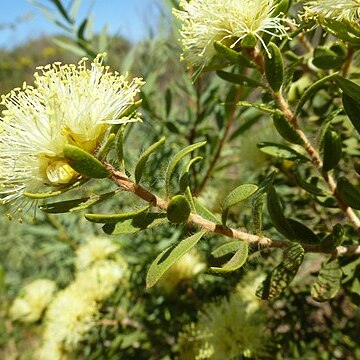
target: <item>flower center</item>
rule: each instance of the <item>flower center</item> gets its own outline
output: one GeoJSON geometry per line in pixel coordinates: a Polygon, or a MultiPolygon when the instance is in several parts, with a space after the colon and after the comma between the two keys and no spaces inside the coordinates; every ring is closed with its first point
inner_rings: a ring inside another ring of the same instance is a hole
{"type": "Polygon", "coordinates": [[[67,162],[63,160],[55,160],[57,161],[52,161],[47,165],[46,172],[46,176],[50,183],[56,185],[62,184],[66,184],[68,183],[75,178],[78,174],[75,170],[73,170],[67,162]]]}

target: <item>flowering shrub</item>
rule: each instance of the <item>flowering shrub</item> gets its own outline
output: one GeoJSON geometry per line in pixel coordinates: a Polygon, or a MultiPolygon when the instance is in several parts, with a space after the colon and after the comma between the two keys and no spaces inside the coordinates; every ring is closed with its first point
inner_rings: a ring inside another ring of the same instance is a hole
{"type": "MultiPolygon", "coordinates": [[[[94,59],[88,69],[86,57],[76,65],[53,64],[41,67],[32,86],[25,85],[3,97],[4,110],[0,123],[0,196],[11,220],[14,215],[24,221],[37,207],[42,211],[38,216],[42,225],[55,227],[76,258],[69,261],[76,269],[75,279],[66,283],[51,302],[46,301],[28,321],[38,321],[47,305],[42,327],[43,335],[39,358],[70,358],[82,353],[90,358],[117,358],[119,353],[135,359],[180,358],[198,359],[279,358],[303,353],[310,358],[317,355],[319,343],[337,358],[346,358],[346,351],[360,354],[352,327],[346,340],[339,340],[338,352],[332,351],[335,345],[327,338],[313,346],[296,340],[314,335],[303,328],[297,307],[330,302],[338,312],[359,303],[360,244],[359,133],[360,86],[359,81],[359,1],[306,1],[302,4],[283,0],[183,0],[171,6],[180,30],[168,43],[182,46],[174,57],[158,50],[158,44],[135,53],[141,78],[112,72],[105,54],[95,55],[96,41],[85,37],[79,29],[75,42],[80,50],[94,59]],[[294,317],[282,328],[276,323],[286,310],[294,317]],[[76,224],[87,229],[86,238],[76,235],[76,224]],[[253,277],[245,275],[250,267],[258,267],[253,277]],[[116,241],[93,236],[100,231],[116,241]],[[288,330],[292,321],[298,325],[288,330]]],[[[59,1],[54,2],[61,17],[72,25],[76,22],[59,1]]],[[[24,311],[11,310],[14,319],[20,319],[24,311]]],[[[324,329],[317,333],[319,339],[326,333],[324,329]]]]}

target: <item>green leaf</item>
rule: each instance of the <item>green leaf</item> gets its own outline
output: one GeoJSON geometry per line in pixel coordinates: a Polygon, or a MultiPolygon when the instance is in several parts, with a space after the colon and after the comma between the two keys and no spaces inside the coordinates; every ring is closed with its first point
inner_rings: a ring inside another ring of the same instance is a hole
{"type": "Polygon", "coordinates": [[[73,212],[86,209],[87,208],[110,198],[115,195],[117,191],[113,191],[111,192],[99,195],[93,195],[89,197],[82,198],[53,203],[42,205],[38,207],[42,210],[47,213],[60,213],[73,212]]]}
{"type": "Polygon", "coordinates": [[[167,89],[165,95],[165,111],[166,117],[168,117],[170,113],[171,109],[172,99],[172,94],[170,89],[167,89]]]}
{"type": "Polygon", "coordinates": [[[146,287],[149,288],[155,285],[156,283],[167,270],[178,260],[184,255],[192,249],[200,240],[204,235],[207,231],[200,231],[194,235],[183,240],[178,244],[174,247],[168,248],[161,252],[150,266],[146,278],[146,287]]]}
{"type": "Polygon", "coordinates": [[[199,156],[190,160],[186,166],[184,168],[180,176],[179,181],[180,192],[182,193],[186,191],[186,190],[189,186],[189,171],[192,165],[198,161],[202,160],[203,158],[199,156]]]}
{"type": "Polygon", "coordinates": [[[124,171],[125,173],[125,168],[124,149],[124,136],[126,125],[127,124],[122,124],[116,133],[115,146],[116,151],[117,159],[121,165],[123,173],[124,171]]]}
{"type": "Polygon", "coordinates": [[[264,300],[269,300],[274,298],[280,295],[289,285],[296,275],[297,271],[290,271],[281,263],[271,271],[263,282],[256,290],[256,296],[264,300]]]}
{"type": "Polygon", "coordinates": [[[215,214],[214,214],[201,203],[197,198],[193,198],[196,212],[201,216],[206,219],[217,224],[221,222],[220,221],[215,214]]]}
{"type": "Polygon", "coordinates": [[[172,197],[168,204],[167,209],[167,217],[170,222],[177,224],[182,223],[187,221],[190,215],[191,211],[191,207],[189,202],[185,196],[183,195],[177,195],[173,197],[172,197]]]}
{"type": "Polygon", "coordinates": [[[262,299],[266,300],[275,298],[283,292],[289,285],[296,275],[299,268],[303,261],[304,255],[304,250],[300,244],[295,243],[291,243],[285,248],[283,256],[284,258],[283,262],[281,263],[269,273],[264,281],[258,288],[256,291],[256,295],[262,299]]]}
{"type": "Polygon", "coordinates": [[[325,252],[331,253],[335,250],[337,246],[341,245],[344,235],[344,230],[341,224],[335,224],[333,228],[332,233],[330,234],[322,240],[320,246],[322,251],[325,252]]]}
{"type": "Polygon", "coordinates": [[[105,224],[103,227],[103,231],[108,234],[116,235],[125,234],[130,234],[134,233],[154,227],[167,222],[166,214],[162,213],[153,213],[149,212],[137,217],[119,222],[115,224],[105,224]]]}
{"type": "Polygon", "coordinates": [[[298,270],[303,261],[305,252],[302,246],[298,243],[291,243],[285,248],[283,256],[283,266],[287,269],[292,272],[298,270]]]}
{"type": "Polygon", "coordinates": [[[274,113],[273,118],[273,122],[275,127],[278,132],[283,138],[291,143],[302,145],[303,141],[296,131],[294,129],[283,115],[281,114],[274,113]]]}
{"type": "Polygon", "coordinates": [[[299,114],[307,100],[310,98],[313,98],[317,91],[321,89],[325,84],[327,81],[332,79],[336,77],[338,73],[339,72],[336,72],[332,74],[324,77],[313,84],[308,88],[307,88],[300,99],[295,111],[295,117],[299,114]]]}
{"type": "Polygon", "coordinates": [[[338,75],[334,77],[334,79],[336,83],[342,90],[345,95],[351,98],[359,104],[360,104],[360,86],[353,82],[345,78],[338,75]]]}
{"type": "Polygon", "coordinates": [[[221,42],[215,41],[214,43],[214,47],[218,54],[234,63],[242,65],[242,66],[255,68],[258,66],[248,58],[236,51],[231,49],[228,47],[222,44],[221,42]]]}
{"type": "Polygon", "coordinates": [[[353,23],[349,22],[344,19],[340,21],[338,21],[329,17],[319,17],[318,20],[323,28],[328,32],[338,38],[346,42],[356,46],[360,45],[360,33],[358,24],[353,25],[353,23]]]}
{"type": "Polygon", "coordinates": [[[220,246],[211,252],[211,255],[215,258],[219,258],[229,254],[230,253],[234,253],[239,250],[243,247],[243,241],[238,240],[234,240],[226,243],[220,246]]]}
{"type": "Polygon", "coordinates": [[[149,210],[150,206],[145,207],[138,210],[126,213],[112,214],[100,214],[88,213],[84,215],[87,220],[91,222],[98,223],[116,223],[135,218],[142,215],[149,210]]]}
{"type": "Polygon", "coordinates": [[[262,181],[253,197],[252,204],[252,219],[254,230],[257,235],[261,235],[262,230],[263,216],[263,210],[267,192],[274,180],[275,172],[272,172],[269,176],[262,181]]]}
{"type": "Polygon", "coordinates": [[[64,157],[69,160],[69,164],[74,170],[83,175],[90,178],[105,178],[110,175],[108,171],[100,161],[87,152],[80,148],[72,145],[66,144],[63,149],[64,157]]]}
{"type": "Polygon", "coordinates": [[[320,302],[327,301],[335,297],[341,286],[342,272],[337,258],[333,260],[328,262],[324,262],[321,270],[317,277],[316,282],[312,286],[311,291],[311,295],[315,300],[320,302]]]}
{"type": "Polygon", "coordinates": [[[336,167],[339,162],[341,158],[342,150],[342,145],[341,138],[337,132],[327,129],[324,136],[323,141],[323,171],[327,172],[328,171],[336,167]]]}
{"type": "Polygon", "coordinates": [[[279,201],[275,188],[272,185],[268,191],[267,198],[267,207],[272,223],[277,230],[283,235],[289,239],[292,240],[296,239],[295,234],[291,226],[283,214],[283,210],[279,201]]]}
{"type": "Polygon", "coordinates": [[[351,207],[355,209],[360,210],[360,189],[351,184],[345,177],[339,177],[337,185],[337,189],[344,201],[351,207]]]}
{"type": "Polygon", "coordinates": [[[222,218],[222,224],[226,226],[227,215],[228,217],[228,212],[230,208],[247,199],[256,192],[258,188],[256,185],[252,184],[243,184],[234,189],[230,194],[228,194],[224,201],[223,205],[222,218]]]}
{"type": "Polygon", "coordinates": [[[343,92],[342,98],[344,109],[351,122],[359,134],[360,134],[360,115],[359,117],[360,111],[360,103],[344,93],[343,92]]]}
{"type": "Polygon", "coordinates": [[[309,161],[309,159],[288,146],[271,142],[262,142],[257,144],[258,148],[263,152],[268,155],[288,160],[294,161],[298,160],[299,161],[309,161]]]}
{"type": "Polygon", "coordinates": [[[169,196],[170,190],[170,181],[174,171],[176,167],[180,160],[188,154],[197,149],[205,145],[206,141],[202,142],[201,142],[190,145],[184,148],[177,153],[171,160],[166,171],[165,178],[165,184],[167,197],[169,196]]]}
{"type": "Polygon", "coordinates": [[[57,196],[73,189],[78,187],[88,181],[88,179],[82,179],[64,187],[62,187],[58,190],[50,192],[42,193],[34,193],[24,192],[24,196],[34,199],[42,199],[57,196]]]}
{"type": "Polygon", "coordinates": [[[269,52],[272,57],[264,56],[264,64],[266,77],[268,82],[270,86],[275,93],[279,91],[284,80],[284,66],[281,52],[277,45],[272,42],[270,42],[267,46],[269,52]]]}
{"type": "Polygon", "coordinates": [[[252,88],[264,87],[264,85],[256,80],[252,79],[240,74],[236,74],[223,71],[218,71],[216,72],[218,76],[224,80],[229,82],[247,87],[254,87],[252,88]]]}
{"type": "Polygon", "coordinates": [[[86,51],[80,48],[78,45],[70,43],[68,39],[66,42],[56,38],[52,38],[52,41],[58,46],[78,56],[82,56],[86,55],[86,51]]]}
{"type": "Polygon", "coordinates": [[[239,247],[240,247],[231,258],[230,260],[221,267],[212,267],[209,269],[211,273],[223,274],[231,272],[237,270],[244,265],[248,257],[248,243],[245,241],[241,242],[240,241],[239,247]]]}
{"type": "Polygon", "coordinates": [[[320,241],[317,235],[310,229],[305,225],[293,219],[289,218],[288,217],[287,221],[291,227],[295,235],[296,240],[304,244],[318,244],[321,242],[320,241]]]}
{"type": "Polygon", "coordinates": [[[321,69],[331,69],[340,68],[344,61],[346,57],[346,53],[345,55],[341,55],[331,49],[331,48],[323,46],[318,46],[315,48],[314,55],[313,64],[317,67],[321,69]]]}
{"type": "Polygon", "coordinates": [[[73,24],[73,22],[71,18],[69,16],[61,1],[59,0],[50,0],[57,8],[61,14],[69,23],[73,24]]]}
{"type": "Polygon", "coordinates": [[[295,171],[294,173],[295,179],[298,185],[305,190],[311,194],[312,194],[316,196],[323,196],[324,194],[323,190],[322,190],[315,185],[304,180],[303,180],[298,171],[295,171]]]}
{"type": "Polygon", "coordinates": [[[137,163],[135,169],[135,182],[138,184],[140,181],[147,161],[150,155],[156,151],[161,145],[165,143],[165,137],[162,137],[160,140],[153,144],[142,154],[137,163]]]}

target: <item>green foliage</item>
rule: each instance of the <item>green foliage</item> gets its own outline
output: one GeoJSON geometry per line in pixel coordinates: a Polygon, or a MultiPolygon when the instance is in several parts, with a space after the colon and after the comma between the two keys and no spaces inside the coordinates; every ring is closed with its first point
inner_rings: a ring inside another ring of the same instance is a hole
{"type": "MultiPolygon", "coordinates": [[[[117,117],[130,118],[139,109],[143,123],[116,124],[109,127],[92,155],[72,145],[65,146],[64,155],[78,175],[71,185],[48,186],[49,191],[25,193],[14,209],[5,204],[0,212],[21,221],[22,225],[0,218],[0,255],[3,261],[0,267],[0,349],[0,358],[5,358],[15,345],[18,359],[28,359],[44,342],[43,334],[48,325],[47,312],[36,324],[25,326],[9,317],[11,305],[23,286],[34,279],[47,278],[55,281],[60,289],[67,289],[78,280],[81,246],[93,237],[111,240],[118,248],[108,257],[112,262],[124,257],[128,272],[115,291],[96,303],[96,319],[68,358],[105,359],[190,359],[201,358],[342,359],[360,358],[356,305],[360,304],[359,222],[360,199],[359,180],[359,81],[360,65],[358,25],[321,16],[317,18],[320,28],[314,29],[314,22],[304,22],[282,39],[259,32],[264,44],[251,34],[235,43],[232,38],[216,39],[210,46],[215,61],[203,68],[186,68],[179,61],[178,34],[176,30],[134,45],[108,34],[106,28],[98,35],[91,34],[92,18],[78,19],[82,1],[37,3],[67,35],[28,43],[24,47],[1,53],[0,66],[1,91],[6,92],[29,78],[36,65],[57,61],[77,62],[80,55],[94,56],[101,51],[108,51],[107,63],[111,69],[143,77],[146,82],[138,99],[117,117]],[[34,207],[42,210],[33,215],[34,207]]],[[[297,2],[277,1],[273,14],[296,21],[297,2]]],[[[96,249],[83,254],[85,258],[102,256],[102,252],[96,249]]],[[[64,319],[75,305],[63,306],[64,319]]],[[[167,0],[171,7],[178,7],[177,1],[167,0]]],[[[160,5],[161,15],[169,16],[160,5]]]]}

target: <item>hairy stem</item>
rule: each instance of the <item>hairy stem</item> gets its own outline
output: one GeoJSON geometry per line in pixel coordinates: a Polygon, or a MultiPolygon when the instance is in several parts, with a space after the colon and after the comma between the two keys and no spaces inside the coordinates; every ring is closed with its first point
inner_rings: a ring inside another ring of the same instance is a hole
{"type": "MultiPolygon", "coordinates": [[[[191,213],[187,222],[190,225],[200,228],[209,232],[220,234],[230,238],[246,241],[250,244],[256,244],[260,248],[283,248],[292,242],[285,240],[273,240],[267,237],[250,234],[246,232],[218,224],[208,220],[197,214],[191,213]]],[[[125,174],[117,170],[107,162],[105,167],[110,171],[112,181],[123,190],[131,192],[140,198],[158,208],[158,209],[166,211],[168,205],[167,201],[152,193],[138,184],[136,184],[129,179],[125,174]]],[[[360,246],[339,246],[330,254],[334,256],[355,255],[360,255],[360,246]]],[[[301,244],[306,252],[323,253],[319,245],[305,244],[301,244]]]]}

